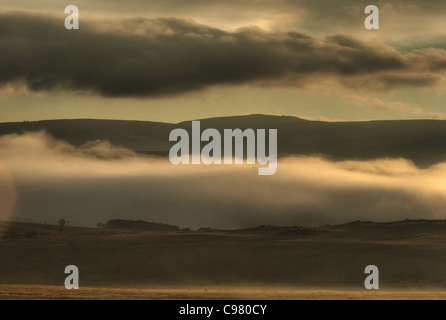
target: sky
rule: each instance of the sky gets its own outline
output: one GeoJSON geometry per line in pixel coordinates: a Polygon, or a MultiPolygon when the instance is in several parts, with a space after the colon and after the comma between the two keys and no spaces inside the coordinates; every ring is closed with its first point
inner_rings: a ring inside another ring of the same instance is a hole
{"type": "MultiPolygon", "coordinates": [[[[172,123],[210,117],[253,114],[289,115],[324,121],[387,119],[446,119],[444,108],[446,81],[446,1],[438,0],[426,2],[411,0],[376,1],[234,0],[128,0],[81,0],[71,3],[55,0],[32,1],[2,0],[0,15],[0,122],[79,118],[146,120],[172,123]],[[65,8],[69,3],[78,6],[80,14],[79,30],[65,30],[65,8]],[[379,8],[379,30],[366,30],[364,8],[372,4],[379,8]]],[[[256,166],[174,166],[166,159],[154,159],[103,141],[92,141],[77,147],[41,132],[0,136],[0,220],[12,220],[55,223],[61,218],[71,221],[72,225],[95,226],[114,218],[140,219],[193,228],[205,227],[230,228],[250,227],[262,224],[291,225],[316,225],[342,223],[357,220],[389,221],[410,218],[440,219],[446,217],[446,163],[439,163],[422,170],[406,159],[389,159],[332,161],[312,155],[279,158],[277,174],[259,177],[256,166]]]]}
{"type": "Polygon", "coordinates": [[[144,120],[175,122],[211,117],[250,114],[294,115],[302,118],[328,121],[384,119],[446,119],[444,108],[446,81],[446,21],[444,17],[446,2],[438,0],[424,2],[412,0],[377,1],[346,0],[340,1],[303,0],[253,1],[233,0],[162,0],[133,0],[127,1],[107,0],[66,2],[57,0],[30,1],[20,0],[3,0],[0,14],[0,122],[50,119],[87,118],[144,120]],[[70,4],[78,6],[80,14],[80,30],[66,30],[64,7],[70,4]],[[364,8],[371,3],[379,8],[379,30],[366,30],[364,8]]]}

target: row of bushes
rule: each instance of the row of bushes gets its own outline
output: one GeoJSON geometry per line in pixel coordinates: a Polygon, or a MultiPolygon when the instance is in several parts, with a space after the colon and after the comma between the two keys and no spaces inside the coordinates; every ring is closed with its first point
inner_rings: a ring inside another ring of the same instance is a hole
{"type": "Polygon", "coordinates": [[[122,230],[143,231],[178,231],[181,229],[177,226],[166,224],[152,222],[148,222],[140,220],[135,220],[113,219],[104,224],[99,223],[97,226],[106,229],[122,230]]]}

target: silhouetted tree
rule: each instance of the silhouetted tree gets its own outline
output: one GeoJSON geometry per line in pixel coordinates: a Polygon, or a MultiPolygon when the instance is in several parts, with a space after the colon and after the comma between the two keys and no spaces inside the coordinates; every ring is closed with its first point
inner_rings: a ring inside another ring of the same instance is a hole
{"type": "Polygon", "coordinates": [[[59,227],[59,232],[62,232],[66,223],[66,220],[65,219],[61,219],[58,221],[59,227]]]}

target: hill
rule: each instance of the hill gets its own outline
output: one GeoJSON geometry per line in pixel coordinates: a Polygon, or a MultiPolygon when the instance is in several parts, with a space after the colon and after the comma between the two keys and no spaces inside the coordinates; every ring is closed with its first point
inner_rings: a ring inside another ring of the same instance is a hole
{"type": "Polygon", "coordinates": [[[138,231],[179,231],[180,229],[179,227],[167,224],[158,223],[152,222],[148,222],[140,220],[134,221],[135,220],[113,219],[104,224],[103,227],[105,229],[119,230],[138,231]]]}
{"type": "MultiPolygon", "coordinates": [[[[278,129],[278,151],[280,156],[293,155],[322,155],[335,160],[354,159],[363,160],[387,157],[394,158],[405,158],[413,161],[419,166],[423,167],[446,160],[446,120],[399,120],[377,121],[347,122],[332,122],[310,121],[288,116],[248,115],[205,119],[201,119],[201,129],[215,128],[221,131],[226,128],[256,129],[261,128],[273,128],[278,129]]],[[[191,122],[182,122],[177,124],[143,121],[105,120],[79,119],[81,120],[53,120],[29,122],[0,123],[0,135],[33,131],[45,130],[58,139],[64,140],[76,146],[81,145],[90,140],[108,140],[113,144],[131,149],[137,152],[154,155],[166,156],[173,143],[168,141],[169,132],[176,128],[184,128],[190,132],[191,122]]]]}

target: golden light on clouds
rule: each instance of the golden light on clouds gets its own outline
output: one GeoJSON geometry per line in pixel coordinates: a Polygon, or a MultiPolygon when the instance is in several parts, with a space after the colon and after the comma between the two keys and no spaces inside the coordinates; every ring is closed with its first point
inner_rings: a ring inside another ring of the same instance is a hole
{"type": "Polygon", "coordinates": [[[193,228],[206,226],[224,228],[248,227],[263,224],[316,225],[358,220],[389,221],[407,219],[440,219],[446,216],[446,163],[440,163],[424,169],[415,166],[409,159],[381,159],[365,161],[334,161],[314,156],[298,156],[279,159],[277,174],[270,176],[258,176],[256,166],[240,165],[171,165],[168,160],[138,155],[127,149],[114,147],[105,142],[92,142],[80,147],[75,147],[42,133],[32,133],[23,135],[5,135],[0,140],[0,157],[9,168],[2,166],[2,220],[11,216],[16,197],[14,179],[16,180],[21,200],[16,217],[30,221],[57,221],[61,214],[75,224],[89,226],[114,218],[126,218],[158,221],[193,228]]]}

